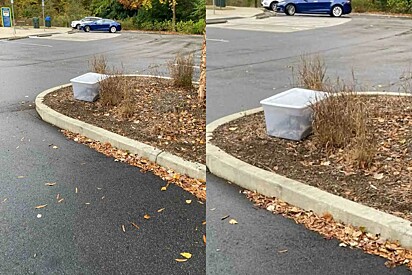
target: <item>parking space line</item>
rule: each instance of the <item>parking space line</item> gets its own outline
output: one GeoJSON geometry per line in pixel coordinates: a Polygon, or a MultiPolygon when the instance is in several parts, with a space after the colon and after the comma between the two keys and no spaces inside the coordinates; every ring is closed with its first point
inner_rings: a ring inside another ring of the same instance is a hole
{"type": "Polygon", "coordinates": [[[54,47],[50,45],[46,45],[31,43],[27,43],[12,41],[4,40],[0,40],[0,42],[7,43],[17,44],[26,45],[32,46],[47,47],[54,47]]]}
{"type": "Polygon", "coordinates": [[[227,43],[230,41],[222,39],[216,39],[208,38],[205,40],[209,41],[222,42],[227,43]]]}

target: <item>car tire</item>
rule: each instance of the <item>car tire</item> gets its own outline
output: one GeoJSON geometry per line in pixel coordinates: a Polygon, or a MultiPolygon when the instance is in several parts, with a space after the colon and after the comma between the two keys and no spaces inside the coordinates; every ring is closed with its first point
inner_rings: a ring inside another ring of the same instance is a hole
{"type": "Polygon", "coordinates": [[[85,32],[90,32],[90,26],[85,26],[84,29],[85,32]]]}
{"type": "Polygon", "coordinates": [[[277,3],[279,2],[272,2],[270,5],[270,10],[274,11],[275,13],[277,10],[277,3]]]}
{"type": "Polygon", "coordinates": [[[111,32],[109,33],[115,33],[117,30],[115,26],[111,26],[113,27],[110,27],[109,31],[111,32]]]}
{"type": "Polygon", "coordinates": [[[341,6],[337,5],[336,5],[332,7],[331,12],[331,16],[335,17],[339,17],[343,14],[343,10],[341,6]]]}
{"type": "Polygon", "coordinates": [[[295,14],[296,10],[295,6],[293,4],[289,4],[285,7],[285,11],[286,15],[293,16],[295,14]]]}
{"type": "Polygon", "coordinates": [[[80,24],[77,24],[75,28],[75,29],[80,30],[80,24]]]}

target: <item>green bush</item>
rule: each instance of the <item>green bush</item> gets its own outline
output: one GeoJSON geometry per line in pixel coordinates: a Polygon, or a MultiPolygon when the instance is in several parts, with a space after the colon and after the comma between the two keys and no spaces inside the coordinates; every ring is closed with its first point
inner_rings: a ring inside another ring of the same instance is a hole
{"type": "Polygon", "coordinates": [[[194,34],[203,34],[205,31],[206,26],[206,22],[205,19],[202,19],[200,20],[194,24],[193,33],[194,34]]]}
{"type": "MultiPolygon", "coordinates": [[[[197,22],[193,22],[192,20],[186,21],[180,21],[176,23],[176,31],[181,33],[188,34],[203,34],[206,25],[204,19],[202,19],[197,22]]],[[[152,21],[154,22],[149,21],[141,22],[134,24],[137,28],[141,30],[152,31],[172,31],[172,22],[169,20],[165,21],[152,21]]]]}
{"type": "Polygon", "coordinates": [[[121,23],[122,29],[125,30],[131,30],[136,29],[136,26],[134,21],[132,17],[130,17],[122,20],[118,20],[119,23],[121,23]]]}
{"type": "Polygon", "coordinates": [[[369,0],[353,0],[352,2],[352,6],[354,10],[354,11],[362,13],[365,12],[367,12],[379,10],[376,6],[375,3],[369,0]]]}
{"type": "Polygon", "coordinates": [[[411,11],[411,7],[412,3],[409,2],[409,0],[388,0],[387,5],[388,5],[388,9],[392,12],[399,13],[410,13],[411,11]]]}

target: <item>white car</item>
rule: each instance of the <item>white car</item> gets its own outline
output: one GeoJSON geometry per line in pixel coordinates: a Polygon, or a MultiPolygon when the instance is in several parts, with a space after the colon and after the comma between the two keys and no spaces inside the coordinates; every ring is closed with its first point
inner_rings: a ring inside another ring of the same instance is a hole
{"type": "Polygon", "coordinates": [[[81,24],[93,22],[99,20],[103,18],[97,17],[86,17],[82,19],[77,21],[72,21],[71,23],[71,27],[74,29],[80,29],[81,24]]]}
{"type": "Polygon", "coordinates": [[[271,10],[276,12],[277,8],[277,3],[281,1],[282,0],[261,0],[262,7],[267,8],[265,9],[271,10]]]}

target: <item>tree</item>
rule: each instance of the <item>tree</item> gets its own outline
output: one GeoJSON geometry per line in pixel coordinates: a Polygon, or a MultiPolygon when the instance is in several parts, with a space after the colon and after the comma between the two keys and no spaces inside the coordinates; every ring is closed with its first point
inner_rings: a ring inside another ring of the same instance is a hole
{"type": "Polygon", "coordinates": [[[199,84],[198,93],[198,97],[200,101],[203,101],[205,99],[206,95],[206,34],[204,31],[203,38],[202,49],[201,53],[200,72],[199,84]]]}
{"type": "MultiPolygon", "coordinates": [[[[154,0],[118,0],[118,2],[122,4],[125,8],[130,10],[137,9],[138,9],[142,7],[146,9],[151,9],[152,7],[152,1],[154,0]]],[[[176,9],[177,1],[175,0],[160,0],[158,1],[162,4],[167,4],[171,7],[172,11],[172,26],[174,32],[176,29],[176,9]]]]}

